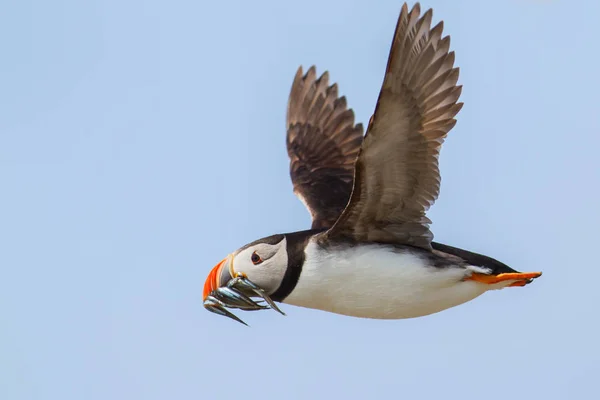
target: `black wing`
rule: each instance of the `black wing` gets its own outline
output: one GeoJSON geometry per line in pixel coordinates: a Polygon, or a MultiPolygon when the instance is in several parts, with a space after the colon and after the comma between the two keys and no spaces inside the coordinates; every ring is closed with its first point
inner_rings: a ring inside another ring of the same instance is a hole
{"type": "Polygon", "coordinates": [[[312,218],[312,228],[328,228],[333,225],[347,205],[352,190],[354,175],[354,165],[363,140],[363,124],[354,125],[354,112],[347,108],[345,96],[338,98],[337,83],[329,86],[327,71],[316,80],[316,70],[313,65],[303,77],[302,66],[297,71],[290,93],[287,114],[287,149],[290,160],[290,173],[294,192],[307,208],[312,218]]]}

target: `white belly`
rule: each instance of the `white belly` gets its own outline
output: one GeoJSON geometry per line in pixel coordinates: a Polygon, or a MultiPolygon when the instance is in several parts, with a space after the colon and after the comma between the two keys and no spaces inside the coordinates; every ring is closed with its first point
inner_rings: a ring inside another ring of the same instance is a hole
{"type": "Polygon", "coordinates": [[[473,271],[486,272],[486,270],[475,266],[466,268],[454,267],[438,268],[426,265],[425,260],[413,254],[395,252],[384,246],[378,245],[363,245],[334,252],[328,252],[311,241],[306,248],[306,259],[298,284],[284,302],[293,305],[317,309],[350,316],[381,319],[397,319],[418,317],[438,312],[461,304],[471,300],[491,289],[498,289],[509,284],[509,282],[498,285],[488,285],[462,279],[473,271]]]}

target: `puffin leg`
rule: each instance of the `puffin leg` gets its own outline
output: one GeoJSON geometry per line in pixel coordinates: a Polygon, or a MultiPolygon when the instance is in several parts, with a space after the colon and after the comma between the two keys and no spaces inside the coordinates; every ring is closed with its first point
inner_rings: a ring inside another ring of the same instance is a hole
{"type": "Polygon", "coordinates": [[[509,285],[508,287],[520,287],[525,286],[532,281],[530,280],[519,280],[521,281],[517,281],[509,285]]]}
{"type": "Polygon", "coordinates": [[[481,283],[486,284],[495,284],[507,281],[515,281],[508,286],[510,287],[519,287],[524,286],[530,283],[535,279],[541,276],[543,274],[540,272],[522,273],[504,273],[496,275],[488,275],[474,272],[470,277],[465,278],[466,281],[470,280],[481,283]]]}

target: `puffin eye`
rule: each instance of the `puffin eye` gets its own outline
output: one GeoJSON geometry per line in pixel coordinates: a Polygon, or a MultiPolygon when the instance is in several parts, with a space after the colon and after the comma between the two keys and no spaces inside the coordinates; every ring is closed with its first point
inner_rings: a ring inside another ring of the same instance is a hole
{"type": "Polygon", "coordinates": [[[259,264],[263,262],[262,258],[255,252],[253,252],[251,256],[251,260],[254,265],[255,265],[259,264]]]}

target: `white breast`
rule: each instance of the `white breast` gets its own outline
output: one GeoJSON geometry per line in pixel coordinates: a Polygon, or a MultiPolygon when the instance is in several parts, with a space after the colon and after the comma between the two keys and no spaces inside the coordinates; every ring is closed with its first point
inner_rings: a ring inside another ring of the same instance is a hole
{"type": "Polygon", "coordinates": [[[397,319],[417,317],[435,313],[471,300],[490,289],[499,289],[495,284],[493,288],[488,285],[462,279],[473,271],[486,272],[483,268],[475,267],[452,267],[438,268],[426,265],[426,260],[412,253],[395,251],[383,245],[364,245],[340,248],[335,250],[327,250],[310,241],[305,251],[306,259],[298,284],[284,302],[289,304],[332,312],[350,316],[381,319],[397,319]]]}

